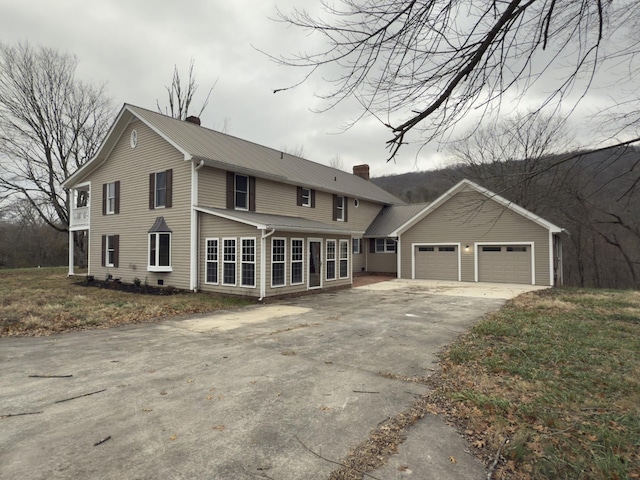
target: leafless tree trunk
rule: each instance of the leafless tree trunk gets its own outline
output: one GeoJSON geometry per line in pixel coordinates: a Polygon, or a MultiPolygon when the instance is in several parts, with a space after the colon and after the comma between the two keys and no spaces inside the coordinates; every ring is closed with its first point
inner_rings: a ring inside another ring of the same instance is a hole
{"type": "Polygon", "coordinates": [[[110,100],[105,97],[104,89],[80,82],[75,78],[76,58],[45,47],[32,47],[25,42],[13,46],[0,44],[0,163],[2,170],[0,177],[0,197],[5,195],[6,201],[20,205],[23,201],[35,212],[41,221],[61,232],[67,231],[69,223],[69,194],[61,188],[61,182],[81,166],[95,154],[108,129],[114,113],[110,100]]]}
{"type": "MultiPolygon", "coordinates": [[[[168,106],[163,109],[160,105],[159,101],[156,102],[159,113],[165,114],[177,119],[184,120],[189,116],[189,112],[195,95],[199,87],[196,83],[196,78],[194,72],[194,66],[195,62],[191,58],[186,85],[182,82],[177,65],[175,66],[171,85],[165,87],[167,94],[168,106]]],[[[217,82],[217,79],[208,92],[199,111],[195,116],[200,117],[208,105],[211,94],[217,82]]]]}

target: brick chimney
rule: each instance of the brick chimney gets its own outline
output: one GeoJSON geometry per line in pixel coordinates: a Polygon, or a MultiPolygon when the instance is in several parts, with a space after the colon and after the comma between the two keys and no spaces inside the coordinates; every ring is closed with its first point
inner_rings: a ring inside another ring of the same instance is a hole
{"type": "Polygon", "coordinates": [[[189,116],[184,120],[187,122],[189,122],[200,126],[201,124],[199,117],[195,116],[189,116]]]}
{"type": "Polygon", "coordinates": [[[363,165],[359,165],[353,166],[353,174],[361,177],[366,180],[369,180],[370,176],[369,169],[369,165],[367,164],[361,164],[363,165]]]}

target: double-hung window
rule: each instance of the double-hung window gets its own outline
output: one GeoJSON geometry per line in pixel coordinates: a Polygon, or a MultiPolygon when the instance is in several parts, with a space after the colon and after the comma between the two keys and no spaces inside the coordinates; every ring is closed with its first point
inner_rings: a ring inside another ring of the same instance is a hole
{"type": "Polygon", "coordinates": [[[256,253],[255,238],[243,238],[241,241],[241,285],[247,287],[255,287],[255,263],[256,253]]]}
{"type": "Polygon", "coordinates": [[[105,235],[102,238],[102,266],[111,267],[118,267],[119,261],[119,235],[113,235],[109,236],[105,235]]]}
{"type": "Polygon", "coordinates": [[[103,184],[103,197],[102,214],[105,215],[115,214],[119,213],[119,209],[120,181],[103,184]]]}
{"type": "Polygon", "coordinates": [[[170,208],[172,205],[172,169],[151,173],[149,177],[149,209],[166,208],[170,208]]]}
{"type": "Polygon", "coordinates": [[[326,245],[326,280],[336,280],[336,240],[327,240],[326,245]]]}
{"type": "Polygon", "coordinates": [[[236,286],[236,238],[227,238],[223,240],[223,285],[236,286]]]}
{"type": "Polygon", "coordinates": [[[291,285],[299,284],[303,283],[303,239],[291,239],[291,285]]]}
{"type": "Polygon", "coordinates": [[[344,211],[345,209],[345,197],[341,196],[337,196],[336,199],[336,220],[339,221],[344,221],[345,219],[344,211]]]}
{"type": "Polygon", "coordinates": [[[362,239],[360,238],[353,238],[352,241],[352,253],[354,254],[358,254],[362,253],[361,246],[362,239]]]}
{"type": "Polygon", "coordinates": [[[396,243],[394,239],[386,238],[378,238],[376,240],[375,253],[392,253],[396,252],[396,243]]]}
{"type": "Polygon", "coordinates": [[[206,249],[205,272],[206,278],[204,283],[214,284],[218,284],[218,267],[219,243],[218,239],[208,238],[206,241],[206,249]]]}
{"type": "Polygon", "coordinates": [[[343,279],[349,277],[348,264],[349,242],[348,240],[339,240],[339,278],[343,279]]]}
{"type": "Polygon", "coordinates": [[[235,177],[235,184],[234,188],[235,198],[235,208],[239,210],[249,210],[249,178],[248,176],[236,174],[235,177]]]}
{"type": "Polygon", "coordinates": [[[286,255],[286,240],[283,238],[273,238],[272,241],[272,287],[280,286],[284,286],[286,277],[285,269],[286,255]]]}

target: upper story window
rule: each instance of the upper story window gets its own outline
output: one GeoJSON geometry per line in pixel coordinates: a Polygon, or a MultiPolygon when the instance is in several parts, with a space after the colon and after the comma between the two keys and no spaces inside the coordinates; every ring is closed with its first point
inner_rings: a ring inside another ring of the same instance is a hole
{"type": "Polygon", "coordinates": [[[170,208],[172,205],[172,169],[151,173],[149,179],[149,209],[162,208],[170,208]]]}
{"type": "Polygon", "coordinates": [[[235,173],[231,172],[227,172],[227,208],[230,209],[255,211],[255,185],[256,181],[255,177],[235,173]]]}
{"type": "Polygon", "coordinates": [[[103,215],[112,214],[118,214],[120,205],[120,181],[115,182],[103,184],[103,192],[102,213],[103,215]]]}
{"type": "Polygon", "coordinates": [[[338,221],[347,222],[347,197],[337,195],[333,194],[333,220],[338,221]]]}
{"type": "Polygon", "coordinates": [[[249,198],[249,194],[248,190],[249,184],[249,178],[248,176],[236,174],[235,177],[235,186],[234,190],[235,194],[235,208],[242,210],[248,210],[249,198]]]}
{"type": "Polygon", "coordinates": [[[309,188],[303,187],[297,187],[297,205],[311,208],[315,208],[315,190],[309,188]]]}

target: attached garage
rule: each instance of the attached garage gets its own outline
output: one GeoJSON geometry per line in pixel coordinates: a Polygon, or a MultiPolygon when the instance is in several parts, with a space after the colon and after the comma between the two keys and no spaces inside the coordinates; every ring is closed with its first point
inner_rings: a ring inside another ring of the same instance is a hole
{"type": "Polygon", "coordinates": [[[460,281],[460,246],[457,244],[440,244],[436,245],[430,244],[419,245],[413,247],[414,262],[413,263],[415,269],[413,278],[420,279],[460,281]]]}
{"type": "Polygon", "coordinates": [[[483,282],[529,284],[536,283],[532,275],[534,262],[533,243],[528,244],[506,245],[493,244],[489,245],[483,244],[476,244],[477,260],[477,281],[483,282]]]}

